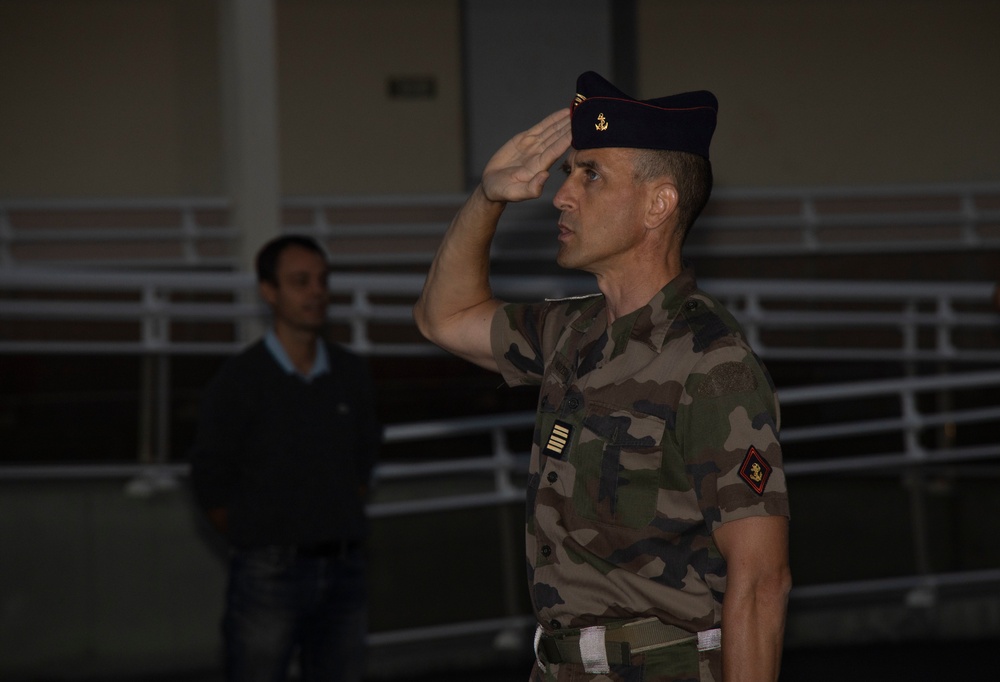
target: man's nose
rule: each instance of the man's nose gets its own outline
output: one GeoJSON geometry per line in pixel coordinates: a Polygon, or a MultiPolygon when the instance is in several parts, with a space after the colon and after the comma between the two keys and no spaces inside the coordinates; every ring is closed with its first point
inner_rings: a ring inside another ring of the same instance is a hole
{"type": "Polygon", "coordinates": [[[318,278],[312,281],[310,288],[310,293],[317,295],[325,295],[327,292],[327,282],[325,278],[318,278]]]}
{"type": "Polygon", "coordinates": [[[570,188],[570,178],[566,178],[560,187],[553,199],[554,206],[561,211],[570,208],[572,205],[572,194],[570,188]]]}

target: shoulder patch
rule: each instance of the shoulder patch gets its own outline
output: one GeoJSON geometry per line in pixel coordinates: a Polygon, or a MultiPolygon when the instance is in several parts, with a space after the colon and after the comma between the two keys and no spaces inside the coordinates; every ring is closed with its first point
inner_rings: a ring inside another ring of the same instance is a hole
{"type": "Polygon", "coordinates": [[[762,456],[758,452],[754,446],[750,446],[747,452],[743,463],[739,471],[740,476],[757,495],[763,495],[765,489],[772,470],[772,468],[762,456]]]}
{"type": "Polygon", "coordinates": [[[741,362],[733,361],[728,361],[713,367],[708,373],[698,389],[698,394],[707,397],[716,397],[729,394],[751,391],[757,389],[757,382],[750,368],[741,362]]]}

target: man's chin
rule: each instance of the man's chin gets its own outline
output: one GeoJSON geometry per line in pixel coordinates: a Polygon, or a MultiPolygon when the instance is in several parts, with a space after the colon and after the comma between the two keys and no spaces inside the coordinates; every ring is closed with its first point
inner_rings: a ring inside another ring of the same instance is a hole
{"type": "Polygon", "coordinates": [[[575,259],[569,254],[561,250],[557,254],[555,261],[557,265],[564,269],[573,270],[585,270],[584,265],[579,259],[575,259]]]}
{"type": "Polygon", "coordinates": [[[575,269],[574,261],[562,246],[557,253],[555,260],[557,265],[565,269],[575,269]]]}
{"type": "Polygon", "coordinates": [[[320,334],[325,330],[327,323],[325,319],[321,321],[308,321],[300,323],[297,327],[302,331],[316,334],[320,334]]]}

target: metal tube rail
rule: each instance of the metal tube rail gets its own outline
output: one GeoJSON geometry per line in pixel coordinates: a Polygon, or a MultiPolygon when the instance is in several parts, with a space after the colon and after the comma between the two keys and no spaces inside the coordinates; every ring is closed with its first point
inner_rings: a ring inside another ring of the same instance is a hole
{"type": "MultiPolygon", "coordinates": [[[[1000,241],[993,227],[1000,219],[996,203],[1000,188],[997,182],[902,186],[781,188],[717,188],[688,245],[689,255],[797,255],[894,252],[905,253],[997,248],[1000,241]],[[753,231],[753,241],[742,236],[753,231]]],[[[0,264],[33,261],[52,264],[175,266],[233,266],[238,229],[216,216],[228,216],[229,206],[224,198],[183,197],[122,200],[17,200],[0,202],[0,264]],[[130,254],[89,258],[63,251],[57,255],[17,256],[18,247],[83,243],[92,245],[134,243],[172,246],[177,255],[130,254]],[[94,215],[123,215],[135,223],[122,227],[92,226],[94,215]],[[223,255],[200,249],[202,243],[224,243],[223,255]],[[21,217],[43,215],[42,225],[21,217]],[[212,214],[213,220],[200,218],[200,214],[212,214]],[[154,215],[142,223],[142,214],[154,215]]],[[[339,264],[395,265],[429,263],[435,247],[417,242],[439,239],[449,221],[441,216],[419,217],[426,208],[441,208],[452,214],[465,200],[465,194],[359,197],[290,197],[283,199],[284,231],[308,234],[345,247],[333,249],[333,261],[339,264]],[[414,210],[417,217],[388,220],[381,216],[387,211],[414,210]],[[362,219],[330,218],[340,208],[368,214],[362,219]],[[379,240],[381,249],[352,246],[356,240],[379,240]],[[405,248],[386,250],[384,244],[408,240],[405,248]]],[[[518,206],[503,221],[493,255],[499,260],[549,260],[553,255],[555,243],[519,237],[539,235],[554,227],[554,211],[546,205],[518,206]]]]}
{"type": "MultiPolygon", "coordinates": [[[[981,333],[997,326],[1000,318],[987,310],[994,283],[807,282],[707,280],[702,287],[730,302],[765,358],[854,359],[875,357],[899,364],[920,357],[955,364],[1000,360],[1000,345],[988,339],[977,347],[957,347],[953,337],[956,328],[981,333]],[[794,347],[767,344],[769,331],[854,326],[864,329],[899,329],[897,343],[892,348],[794,347]],[[880,305],[892,310],[815,310],[815,302],[880,305]],[[931,332],[933,339],[922,349],[915,340],[931,332]],[[785,310],[792,303],[802,310],[785,310]]],[[[260,306],[240,303],[239,293],[253,290],[254,280],[247,274],[58,272],[0,268],[0,292],[85,292],[119,297],[113,301],[43,300],[0,299],[0,320],[74,319],[134,321],[141,332],[135,342],[47,342],[0,339],[0,353],[129,353],[156,360],[164,376],[170,355],[233,353],[241,344],[235,341],[179,342],[169,338],[170,322],[203,320],[237,322],[260,315],[260,306]],[[232,296],[232,303],[171,301],[175,292],[232,296]]],[[[786,427],[781,440],[796,446],[829,438],[890,433],[904,434],[900,452],[851,452],[850,456],[785,462],[788,477],[852,474],[905,477],[926,467],[1000,461],[1000,440],[959,447],[945,443],[926,448],[917,436],[923,431],[950,423],[989,424],[998,421],[1000,406],[993,404],[963,408],[946,405],[922,413],[914,397],[934,392],[985,391],[1000,396],[1000,370],[950,371],[946,374],[784,388],[778,391],[783,405],[794,406],[892,396],[898,403],[898,415],[786,427]]],[[[376,468],[376,483],[417,482],[405,499],[380,498],[378,485],[368,513],[374,518],[495,506],[504,509],[523,502],[524,492],[513,478],[526,472],[527,454],[510,452],[506,444],[509,431],[532,429],[534,413],[524,412],[483,417],[390,425],[385,432],[388,443],[402,443],[480,433],[490,434],[493,443],[479,456],[443,461],[385,461],[376,468]],[[483,489],[477,493],[439,494],[420,490],[419,480],[447,475],[467,477],[483,489]]],[[[415,296],[423,281],[422,275],[340,275],[331,276],[331,319],[353,327],[353,346],[373,355],[394,353],[412,356],[441,352],[428,344],[373,343],[368,335],[368,323],[411,325],[409,308],[398,299],[415,296]]],[[[917,575],[882,580],[797,587],[792,598],[795,603],[817,603],[840,596],[884,595],[892,600],[901,593],[925,604],[935,590],[964,584],[991,586],[998,581],[993,570],[934,575],[925,561],[923,502],[919,490],[913,494],[911,508],[917,575]]],[[[0,466],[0,481],[123,479],[129,495],[147,496],[174,489],[189,472],[186,464],[166,461],[162,430],[143,463],[64,466],[0,466]]],[[[585,293],[594,290],[591,278],[498,278],[495,289],[503,296],[536,298],[540,292],[585,293]]],[[[453,624],[436,628],[373,634],[373,642],[403,642],[519,627],[530,621],[514,618],[453,624]]],[[[162,422],[169,399],[162,386],[149,392],[148,414],[162,422]]]]}
{"type": "MultiPolygon", "coordinates": [[[[881,396],[902,395],[930,391],[996,387],[1000,396],[1000,370],[845,383],[792,388],[779,392],[784,406],[881,396]]],[[[881,470],[888,466],[910,466],[916,462],[929,463],[989,458],[1000,455],[1000,431],[997,444],[966,448],[950,448],[916,453],[871,453],[852,458],[803,462],[786,462],[786,471],[791,475],[809,475],[842,471],[846,462],[853,469],[881,470]]],[[[532,429],[534,422],[534,412],[521,412],[387,425],[385,432],[385,443],[398,443],[479,433],[493,433],[532,429]]],[[[953,409],[943,413],[927,414],[916,412],[904,420],[853,420],[830,425],[795,427],[782,430],[781,442],[792,443],[829,437],[826,429],[837,429],[837,433],[869,433],[883,429],[894,431],[903,429],[918,430],[953,420],[987,422],[994,420],[1000,407],[953,409]]],[[[377,482],[448,474],[491,473],[498,469],[526,471],[526,453],[508,453],[504,451],[476,457],[436,461],[379,463],[375,474],[377,482]]],[[[99,478],[141,475],[145,473],[186,476],[186,464],[94,464],[83,465],[20,466],[12,465],[0,467],[0,480],[46,478],[99,478]]]]}
{"type": "MultiPolygon", "coordinates": [[[[792,360],[801,359],[946,360],[970,362],[1000,361],[1000,345],[995,338],[1000,316],[989,309],[993,283],[794,282],[767,280],[715,280],[704,280],[703,287],[729,303],[761,357],[792,360]],[[896,335],[878,345],[814,343],[808,332],[825,329],[884,329],[896,335]],[[800,330],[798,346],[771,341],[770,333],[800,330]],[[959,348],[954,337],[957,330],[986,337],[959,348]],[[858,310],[815,310],[823,302],[860,306],[858,310]],[[933,342],[918,343],[920,329],[933,329],[933,342]],[[874,304],[884,307],[877,311],[863,309],[874,304]]],[[[0,339],[0,353],[163,353],[167,354],[230,353],[237,347],[236,340],[192,343],[171,340],[170,323],[211,321],[235,324],[264,315],[262,305],[243,302],[256,284],[248,273],[147,273],[0,269],[0,320],[44,320],[137,322],[140,332],[135,341],[0,339]],[[226,301],[196,302],[172,299],[177,293],[228,297],[226,301]]],[[[353,332],[349,346],[363,353],[426,355],[439,352],[426,342],[373,342],[368,333],[371,322],[412,328],[411,306],[397,299],[415,300],[423,283],[423,275],[355,274],[339,273],[331,276],[330,322],[348,325],[353,332]]],[[[572,296],[595,290],[590,277],[495,277],[497,295],[514,300],[537,298],[552,292],[572,296]]]]}
{"type": "MultiPolygon", "coordinates": [[[[387,462],[376,467],[376,480],[380,483],[446,475],[496,476],[492,490],[476,493],[373,502],[368,508],[371,518],[509,505],[524,503],[524,490],[509,483],[509,474],[527,471],[527,455],[507,452],[504,434],[511,429],[530,429],[535,419],[532,412],[389,425],[386,430],[386,440],[391,444],[485,432],[494,433],[492,454],[447,461],[387,462]]],[[[918,573],[882,579],[795,586],[789,599],[799,609],[855,598],[922,607],[934,605],[946,590],[991,589],[1000,582],[1000,569],[944,573],[929,572],[921,563],[918,573]]],[[[0,481],[117,478],[126,480],[126,493],[143,497],[174,489],[189,472],[187,464],[136,464],[122,465],[88,465],[44,467],[0,467],[0,481]]],[[[918,391],[1000,387],[1000,371],[801,387],[786,391],[782,399],[787,406],[829,399],[848,400],[875,395],[914,393],[918,391]]],[[[1000,460],[1000,443],[975,448],[938,450],[933,452],[879,454],[786,464],[786,472],[791,478],[851,471],[906,472],[914,466],[979,459],[1000,460]]],[[[530,629],[534,619],[524,615],[370,633],[369,644],[375,646],[446,639],[474,634],[517,633],[530,629]]],[[[916,413],[906,422],[895,421],[894,427],[918,429],[945,419],[993,420],[998,412],[992,408],[924,415],[916,413]]],[[[801,441],[815,434],[804,428],[786,431],[784,440],[801,441]]],[[[862,432],[868,423],[855,421],[841,425],[849,430],[852,424],[862,432]]]]}

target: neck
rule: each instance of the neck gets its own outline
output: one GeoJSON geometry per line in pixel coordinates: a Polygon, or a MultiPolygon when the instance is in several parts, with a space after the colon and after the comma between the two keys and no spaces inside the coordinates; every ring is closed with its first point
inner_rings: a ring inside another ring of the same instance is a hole
{"type": "Polygon", "coordinates": [[[275,324],[275,334],[297,371],[305,375],[311,370],[316,358],[316,345],[318,338],[318,331],[292,328],[285,325],[275,324]]]}
{"type": "Polygon", "coordinates": [[[635,264],[631,267],[617,273],[596,274],[598,287],[604,296],[607,304],[608,323],[612,324],[615,320],[632,312],[645,305],[665,286],[684,270],[679,255],[675,258],[669,258],[642,264],[635,264]]]}

